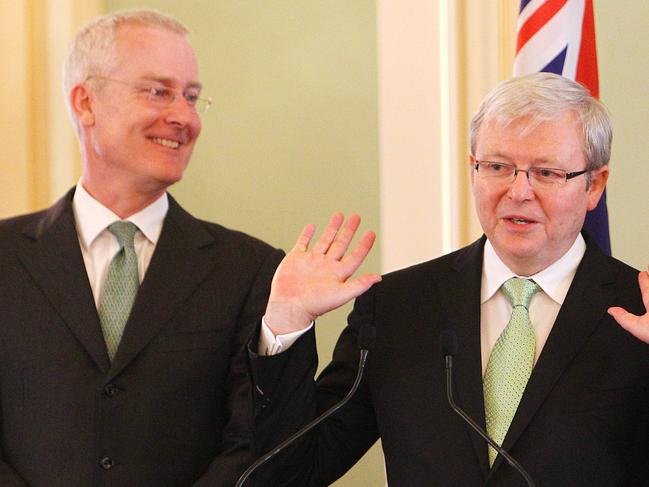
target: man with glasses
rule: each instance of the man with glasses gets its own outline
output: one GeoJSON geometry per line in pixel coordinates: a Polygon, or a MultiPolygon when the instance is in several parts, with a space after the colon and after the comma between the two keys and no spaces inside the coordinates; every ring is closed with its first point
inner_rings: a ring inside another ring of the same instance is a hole
{"type": "Polygon", "coordinates": [[[312,379],[317,363],[312,321],[341,302],[340,285],[347,257],[341,259],[341,249],[347,247],[350,233],[335,221],[310,250],[312,230],[308,228],[276,272],[259,340],[251,345],[251,370],[254,380],[256,453],[264,453],[316,415],[343,398],[352,385],[358,360],[357,335],[365,324],[376,328],[376,345],[370,353],[364,379],[352,400],[287,452],[263,466],[268,485],[327,486],[349,469],[380,436],[384,453],[388,483],[397,486],[525,486],[522,477],[453,412],[446,399],[445,354],[453,353],[455,401],[528,471],[537,487],[649,486],[649,348],[620,327],[606,311],[617,306],[639,315],[645,312],[634,269],[603,254],[581,230],[587,210],[594,209],[607,183],[612,129],[605,108],[580,85],[554,74],[538,73],[503,82],[486,97],[470,126],[471,153],[468,167],[477,214],[484,233],[478,241],[449,255],[383,276],[382,281],[358,298],[329,364],[315,383],[312,379]],[[440,352],[441,337],[455,335],[456,351],[450,339],[446,353],[440,352]]]}
{"type": "Polygon", "coordinates": [[[243,346],[265,309],[271,277],[283,253],[247,235],[199,220],[184,211],[165,190],[181,179],[201,129],[201,115],[211,103],[201,92],[196,60],[184,27],[174,19],[149,10],[135,10],[106,15],[84,28],[72,43],[64,68],[65,97],[78,135],[83,158],[83,174],[77,185],[49,210],[0,222],[0,315],[0,485],[37,487],[154,486],[232,486],[249,460],[249,391],[243,346]]]}

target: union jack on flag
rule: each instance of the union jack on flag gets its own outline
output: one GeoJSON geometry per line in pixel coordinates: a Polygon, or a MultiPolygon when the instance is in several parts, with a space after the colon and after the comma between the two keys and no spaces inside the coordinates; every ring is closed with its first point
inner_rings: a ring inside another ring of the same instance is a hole
{"type": "MultiPolygon", "coordinates": [[[[592,0],[521,0],[517,28],[517,41],[514,76],[540,71],[555,73],[576,81],[587,87],[593,96],[599,97],[599,86],[593,10],[592,0]]],[[[605,191],[597,207],[587,214],[584,228],[605,252],[611,254],[605,191]]]]}

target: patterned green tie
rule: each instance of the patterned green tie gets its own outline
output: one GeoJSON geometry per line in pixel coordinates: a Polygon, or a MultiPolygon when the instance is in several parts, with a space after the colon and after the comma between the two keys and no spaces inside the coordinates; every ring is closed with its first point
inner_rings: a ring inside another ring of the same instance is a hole
{"type": "Polygon", "coordinates": [[[103,293],[99,308],[99,316],[109,356],[112,361],[120,342],[124,328],[128,318],[139,287],[139,277],[137,263],[137,257],[134,247],[134,235],[138,229],[136,225],[127,221],[116,221],[108,227],[117,239],[121,248],[111,261],[104,284],[103,293]]]}
{"type": "MultiPolygon", "coordinates": [[[[487,431],[496,442],[501,445],[509,428],[533,368],[535,355],[535,335],[529,316],[529,304],[533,296],[540,288],[534,281],[520,278],[511,278],[502,285],[503,291],[512,305],[512,312],[510,320],[491,351],[483,383],[487,431]]],[[[495,450],[489,446],[489,461],[492,466],[497,454],[495,450]]]]}

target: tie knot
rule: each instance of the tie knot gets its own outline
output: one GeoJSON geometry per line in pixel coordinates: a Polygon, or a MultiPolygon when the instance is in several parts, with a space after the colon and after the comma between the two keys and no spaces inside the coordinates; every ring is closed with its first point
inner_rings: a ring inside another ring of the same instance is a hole
{"type": "Polygon", "coordinates": [[[138,229],[138,228],[134,223],[127,221],[117,221],[108,226],[109,231],[114,234],[118,241],[121,247],[134,248],[134,236],[138,229]]]}
{"type": "Polygon", "coordinates": [[[513,307],[521,305],[527,309],[529,309],[529,303],[536,292],[540,289],[539,285],[532,280],[514,277],[506,281],[502,286],[503,290],[513,307]]]}

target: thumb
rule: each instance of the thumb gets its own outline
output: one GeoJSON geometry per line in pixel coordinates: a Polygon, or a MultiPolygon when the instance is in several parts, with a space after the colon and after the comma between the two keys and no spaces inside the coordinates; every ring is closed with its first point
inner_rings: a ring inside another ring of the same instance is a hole
{"type": "Polygon", "coordinates": [[[638,317],[628,312],[624,308],[618,307],[612,307],[607,310],[608,314],[614,318],[623,328],[627,329],[635,324],[638,319],[638,317]]]}
{"type": "Polygon", "coordinates": [[[649,327],[642,323],[642,319],[640,317],[628,312],[624,309],[620,307],[612,307],[608,309],[608,313],[615,319],[620,326],[639,339],[649,344],[649,327]]]}

